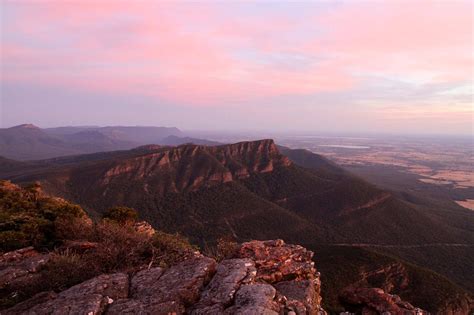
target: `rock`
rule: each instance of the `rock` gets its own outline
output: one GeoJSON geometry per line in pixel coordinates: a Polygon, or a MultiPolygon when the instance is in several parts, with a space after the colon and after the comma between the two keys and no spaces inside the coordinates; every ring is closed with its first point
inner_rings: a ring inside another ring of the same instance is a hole
{"type": "Polygon", "coordinates": [[[293,281],[284,281],[274,284],[275,288],[277,289],[278,293],[286,297],[286,308],[298,314],[315,314],[319,309],[321,298],[317,289],[320,286],[316,286],[312,280],[298,280],[293,281]]]}
{"type": "Polygon", "coordinates": [[[192,314],[222,314],[225,308],[231,304],[235,294],[242,283],[248,283],[253,281],[256,274],[255,265],[253,261],[249,259],[229,259],[223,261],[219,264],[215,275],[209,284],[204,290],[198,303],[193,307],[192,314]]]}
{"type": "Polygon", "coordinates": [[[139,221],[141,222],[136,222],[134,225],[134,229],[138,232],[143,234],[149,237],[153,236],[156,232],[156,231],[148,222],[144,221],[139,221]]]}
{"type": "Polygon", "coordinates": [[[215,272],[216,263],[213,259],[205,257],[196,257],[184,261],[164,271],[160,268],[155,268],[148,270],[143,270],[133,277],[131,282],[132,286],[131,295],[128,299],[116,301],[110,305],[107,314],[121,314],[129,312],[135,314],[168,314],[170,313],[183,314],[186,307],[195,304],[199,299],[200,293],[206,283],[207,284],[215,272]]]}
{"type": "Polygon", "coordinates": [[[291,245],[285,244],[283,240],[276,240],[274,241],[253,241],[242,244],[239,255],[244,258],[250,258],[254,260],[257,270],[257,278],[270,283],[286,280],[313,279],[316,273],[312,259],[314,253],[298,245],[291,245]]]}
{"type": "Polygon", "coordinates": [[[16,282],[22,281],[38,271],[40,267],[47,263],[50,258],[50,254],[42,254],[31,247],[25,248],[3,254],[0,258],[0,289],[8,285],[12,285],[16,282]]]}
{"type": "Polygon", "coordinates": [[[27,311],[31,309],[35,306],[45,302],[51,301],[57,297],[57,293],[50,291],[46,291],[48,292],[41,292],[26,300],[17,304],[13,307],[9,309],[4,312],[1,312],[1,314],[21,314],[28,313],[27,311]]]}
{"type": "Polygon", "coordinates": [[[382,314],[386,312],[393,314],[411,314],[415,315],[428,314],[430,313],[419,309],[407,302],[401,300],[399,296],[388,294],[383,289],[377,288],[348,288],[340,296],[344,303],[349,305],[353,308],[356,307],[363,314],[382,314]]]}
{"type": "Polygon", "coordinates": [[[279,306],[280,310],[287,313],[292,312],[296,314],[326,314],[320,307],[321,300],[319,274],[314,267],[314,263],[312,259],[314,253],[300,246],[285,244],[284,240],[273,240],[271,241],[253,241],[242,244],[239,251],[239,256],[254,260],[257,271],[256,281],[264,281],[274,286],[279,292],[275,301],[279,306]]]}
{"type": "MultiPolygon", "coordinates": [[[[130,277],[123,273],[104,275],[91,279],[59,293],[43,292],[7,310],[3,314],[105,314],[109,315],[122,314],[191,314],[195,315],[240,314],[270,315],[287,314],[297,315],[308,314],[326,314],[320,307],[320,288],[319,275],[316,271],[311,260],[313,253],[300,246],[289,245],[280,240],[274,241],[254,241],[242,244],[237,258],[223,260],[218,265],[214,259],[205,257],[198,253],[190,258],[167,269],[157,267],[149,269],[145,267],[130,277]]],[[[40,254],[31,249],[26,250],[0,258],[0,264],[9,265],[5,262],[18,264],[24,260],[35,258],[40,254]]],[[[77,244],[78,248],[83,248],[82,244],[77,244]]]]}
{"type": "Polygon", "coordinates": [[[133,276],[131,282],[131,292],[130,292],[132,296],[137,296],[145,294],[147,290],[148,290],[157,282],[164,272],[164,268],[157,267],[155,268],[142,270],[133,276]]]}
{"type": "Polygon", "coordinates": [[[104,275],[94,278],[72,287],[58,294],[50,294],[46,299],[38,295],[5,311],[5,314],[34,314],[38,315],[45,314],[102,314],[109,303],[110,299],[114,300],[126,298],[128,295],[128,275],[121,273],[104,275]],[[23,311],[27,305],[27,311],[23,311]],[[40,302],[35,305],[34,302],[40,302]]]}
{"type": "Polygon", "coordinates": [[[245,315],[256,314],[262,314],[275,315],[279,314],[280,306],[275,300],[276,294],[276,289],[269,284],[263,283],[257,283],[240,286],[242,287],[236,293],[234,305],[226,310],[224,314],[240,314],[245,315]]]}

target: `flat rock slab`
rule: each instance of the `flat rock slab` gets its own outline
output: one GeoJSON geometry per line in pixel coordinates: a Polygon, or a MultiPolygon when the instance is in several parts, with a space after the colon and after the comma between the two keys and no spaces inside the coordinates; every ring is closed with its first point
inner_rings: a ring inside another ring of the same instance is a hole
{"type": "Polygon", "coordinates": [[[185,309],[198,301],[202,290],[215,273],[216,264],[215,260],[205,257],[196,257],[184,261],[164,271],[160,268],[155,268],[148,270],[143,270],[133,277],[131,283],[132,283],[131,298],[117,301],[108,307],[107,314],[170,314],[168,313],[183,314],[185,309]]]}
{"type": "MultiPolygon", "coordinates": [[[[37,315],[48,314],[85,314],[89,315],[102,314],[106,308],[108,304],[112,303],[114,300],[126,298],[128,295],[128,275],[121,273],[104,275],[94,278],[72,287],[56,295],[52,293],[46,301],[32,306],[31,299],[17,305],[10,309],[6,310],[4,314],[33,314],[37,315]],[[25,305],[31,306],[25,311],[23,311],[25,305]]],[[[38,296],[31,298],[38,300],[38,296]]]]}
{"type": "Polygon", "coordinates": [[[225,314],[262,314],[275,315],[279,314],[280,308],[279,304],[275,301],[276,293],[276,289],[271,285],[264,283],[255,283],[253,284],[243,285],[237,292],[235,298],[234,306],[226,309],[225,314]]]}
{"type": "Polygon", "coordinates": [[[203,292],[199,301],[193,308],[190,314],[222,314],[225,308],[229,306],[232,302],[235,294],[243,282],[244,283],[248,283],[254,280],[256,273],[255,265],[253,261],[249,259],[229,259],[223,261],[219,264],[215,275],[203,292]]]}

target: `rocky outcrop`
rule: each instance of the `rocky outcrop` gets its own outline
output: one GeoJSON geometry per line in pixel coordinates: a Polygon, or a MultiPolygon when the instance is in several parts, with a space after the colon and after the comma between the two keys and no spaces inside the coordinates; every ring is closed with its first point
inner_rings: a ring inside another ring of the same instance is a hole
{"type": "Polygon", "coordinates": [[[350,310],[358,313],[370,315],[371,314],[377,314],[388,313],[389,314],[424,315],[429,313],[418,308],[403,300],[399,296],[386,293],[383,289],[377,288],[355,288],[347,290],[341,294],[341,297],[350,310]]]}
{"type": "Polygon", "coordinates": [[[191,314],[309,314],[325,314],[320,305],[320,287],[319,276],[311,260],[313,253],[300,246],[289,245],[280,240],[274,241],[254,241],[242,244],[237,257],[223,260],[219,263],[198,253],[194,256],[169,268],[145,268],[133,274],[119,273],[99,276],[77,285],[59,293],[43,292],[1,313],[4,314],[191,314]]]}
{"type": "Polygon", "coordinates": [[[117,301],[111,305],[107,312],[109,314],[166,314],[173,313],[180,314],[184,313],[185,309],[198,301],[201,290],[215,272],[216,262],[212,259],[205,257],[196,257],[172,267],[165,271],[160,268],[149,269],[140,272],[131,279],[131,290],[129,298],[117,301]]]}
{"type": "MultiPolygon", "coordinates": [[[[370,314],[379,312],[381,310],[389,312],[393,314],[427,314],[428,312],[420,309],[407,302],[402,300],[397,294],[401,294],[406,290],[410,290],[410,286],[413,278],[410,272],[404,264],[398,262],[389,264],[374,270],[360,272],[360,280],[345,288],[340,294],[341,301],[348,309],[359,312],[370,314]]],[[[436,305],[436,314],[451,315],[457,314],[458,315],[469,314],[473,308],[474,304],[471,297],[466,294],[459,294],[455,296],[446,296],[441,304],[436,305]]]]}
{"type": "Polygon", "coordinates": [[[149,186],[162,194],[170,192],[192,191],[200,188],[229,182],[249,177],[253,173],[264,173],[271,172],[278,167],[286,167],[292,164],[290,160],[279,152],[273,140],[266,140],[236,143],[237,144],[210,147],[189,144],[176,147],[169,147],[157,148],[150,153],[124,160],[108,168],[97,186],[101,187],[122,181],[151,181],[149,186]]]}
{"type": "MultiPolygon", "coordinates": [[[[287,244],[281,240],[253,241],[239,245],[234,257],[218,262],[197,252],[186,260],[167,268],[143,266],[138,272],[126,273],[104,274],[74,286],[62,292],[43,292],[4,311],[0,314],[106,314],[110,315],[127,314],[190,314],[194,315],[247,314],[262,314],[275,315],[284,314],[299,315],[314,314],[323,315],[327,313],[321,308],[321,283],[313,261],[313,253],[301,246],[287,244]]],[[[341,294],[341,298],[348,311],[363,314],[404,314],[423,315],[427,313],[385,290],[407,286],[405,268],[395,264],[384,269],[365,273],[358,285],[347,288],[341,294]],[[378,282],[383,288],[366,287],[370,283],[378,282]],[[388,274],[382,280],[378,278],[380,274],[388,274]]],[[[30,247],[5,254],[0,259],[2,283],[8,283],[34,274],[48,260],[48,254],[41,254],[30,247]]],[[[71,244],[77,251],[94,249],[94,243],[76,243],[71,244]]],[[[458,312],[452,312],[448,314],[463,314],[458,312]]],[[[144,233],[150,232],[146,228],[144,233]]]]}

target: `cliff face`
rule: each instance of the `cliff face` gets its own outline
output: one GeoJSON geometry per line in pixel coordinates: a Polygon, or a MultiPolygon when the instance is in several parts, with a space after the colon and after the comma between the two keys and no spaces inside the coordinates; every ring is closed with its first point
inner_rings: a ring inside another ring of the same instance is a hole
{"type": "Polygon", "coordinates": [[[143,186],[145,190],[150,188],[161,193],[172,192],[193,191],[205,186],[211,186],[249,177],[251,173],[264,173],[273,171],[277,167],[286,167],[292,163],[287,158],[280,154],[273,140],[262,140],[250,142],[243,142],[235,144],[214,147],[190,145],[185,145],[177,147],[166,147],[159,149],[155,152],[117,162],[108,167],[97,186],[101,187],[122,182],[145,182],[143,186]]]}

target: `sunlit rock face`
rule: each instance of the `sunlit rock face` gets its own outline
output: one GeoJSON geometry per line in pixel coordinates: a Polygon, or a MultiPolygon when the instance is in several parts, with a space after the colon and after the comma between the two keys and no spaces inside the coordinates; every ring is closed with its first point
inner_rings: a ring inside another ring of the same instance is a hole
{"type": "Polygon", "coordinates": [[[111,164],[101,177],[100,182],[95,184],[100,188],[126,181],[139,183],[144,182],[148,183],[147,189],[152,185],[153,191],[163,194],[169,192],[193,191],[203,187],[230,182],[235,180],[247,178],[253,173],[266,173],[271,172],[278,167],[286,167],[291,165],[290,160],[279,152],[273,140],[263,140],[211,147],[206,146],[186,145],[175,147],[154,148],[150,153],[111,164]]]}

